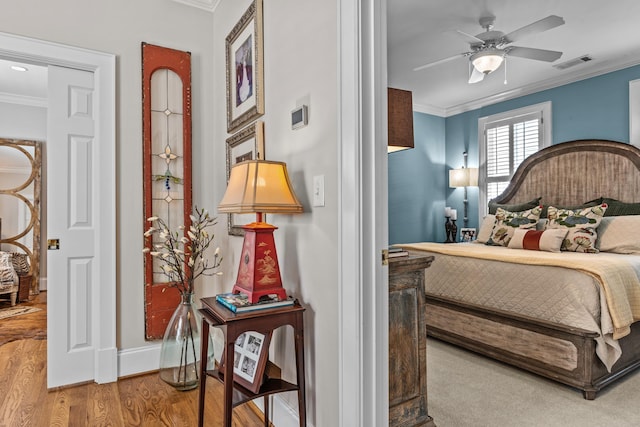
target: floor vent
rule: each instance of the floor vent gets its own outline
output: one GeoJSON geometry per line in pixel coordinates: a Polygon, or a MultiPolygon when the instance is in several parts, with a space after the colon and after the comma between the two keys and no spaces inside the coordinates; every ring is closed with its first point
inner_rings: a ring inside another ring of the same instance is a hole
{"type": "Polygon", "coordinates": [[[553,65],[555,68],[563,70],[571,67],[591,61],[593,58],[589,55],[587,54],[558,64],[553,65]]]}

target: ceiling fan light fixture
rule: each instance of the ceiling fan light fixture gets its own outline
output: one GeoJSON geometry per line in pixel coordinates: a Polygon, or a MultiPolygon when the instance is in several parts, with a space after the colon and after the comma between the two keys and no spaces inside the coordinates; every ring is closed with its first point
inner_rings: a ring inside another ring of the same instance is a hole
{"type": "Polygon", "coordinates": [[[504,59],[504,52],[498,49],[488,49],[473,54],[470,59],[474,67],[479,71],[485,74],[489,74],[499,68],[502,63],[504,59]]]}

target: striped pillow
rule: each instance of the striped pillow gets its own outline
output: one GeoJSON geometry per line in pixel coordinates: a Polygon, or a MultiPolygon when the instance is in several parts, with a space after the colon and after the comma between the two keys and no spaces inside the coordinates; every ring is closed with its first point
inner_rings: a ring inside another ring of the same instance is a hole
{"type": "Polygon", "coordinates": [[[509,242],[508,247],[514,249],[522,249],[542,251],[553,252],[561,252],[561,246],[568,232],[568,229],[552,229],[544,230],[516,229],[513,236],[509,242]]]}
{"type": "Polygon", "coordinates": [[[28,259],[28,255],[24,253],[12,252],[12,263],[13,267],[18,275],[28,274],[30,270],[30,267],[28,259]]]}
{"type": "Polygon", "coordinates": [[[0,285],[15,284],[18,280],[17,275],[12,265],[11,260],[12,257],[10,253],[4,252],[0,252],[0,285]]]}

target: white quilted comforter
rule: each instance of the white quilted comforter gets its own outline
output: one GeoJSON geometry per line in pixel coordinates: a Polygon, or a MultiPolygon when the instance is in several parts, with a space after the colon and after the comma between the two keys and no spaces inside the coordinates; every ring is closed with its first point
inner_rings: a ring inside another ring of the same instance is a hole
{"type": "Polygon", "coordinates": [[[519,264],[497,261],[455,256],[437,253],[431,253],[437,258],[426,271],[426,293],[449,298],[468,303],[516,313],[565,325],[577,327],[598,333],[596,353],[609,370],[622,353],[617,340],[613,339],[613,325],[602,288],[593,276],[583,272],[562,267],[519,264]]]}

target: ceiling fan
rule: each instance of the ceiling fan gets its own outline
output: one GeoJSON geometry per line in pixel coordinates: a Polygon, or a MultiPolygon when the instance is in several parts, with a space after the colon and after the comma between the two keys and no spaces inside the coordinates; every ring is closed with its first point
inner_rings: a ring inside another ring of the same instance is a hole
{"type": "Polygon", "coordinates": [[[527,36],[557,27],[565,23],[563,18],[555,15],[551,15],[547,17],[506,34],[500,31],[493,30],[494,16],[482,17],[479,21],[480,25],[486,31],[475,36],[471,35],[459,30],[455,32],[464,37],[470,45],[471,50],[466,52],[417,67],[413,70],[418,71],[463,57],[468,57],[473,69],[470,73],[469,83],[476,83],[482,81],[486,75],[498,69],[507,56],[512,56],[548,62],[552,62],[561,57],[563,52],[533,48],[516,46],[510,44],[527,36]]]}

